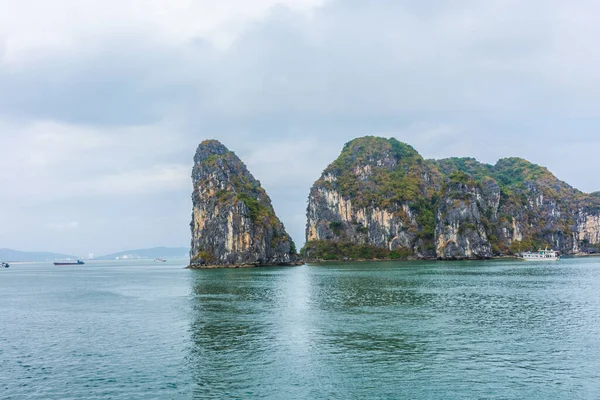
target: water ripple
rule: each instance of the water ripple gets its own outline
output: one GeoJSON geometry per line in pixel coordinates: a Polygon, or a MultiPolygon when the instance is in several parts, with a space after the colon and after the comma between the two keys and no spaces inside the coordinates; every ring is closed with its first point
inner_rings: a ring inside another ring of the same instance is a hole
{"type": "Polygon", "coordinates": [[[492,399],[600,399],[600,264],[596,259],[566,260],[550,265],[509,262],[476,262],[454,263],[428,262],[336,264],[290,268],[190,271],[171,265],[97,263],[83,269],[58,270],[49,265],[25,265],[2,271],[0,313],[0,393],[3,399],[235,399],[258,398],[262,399],[399,398],[424,399],[479,398],[492,399]]]}

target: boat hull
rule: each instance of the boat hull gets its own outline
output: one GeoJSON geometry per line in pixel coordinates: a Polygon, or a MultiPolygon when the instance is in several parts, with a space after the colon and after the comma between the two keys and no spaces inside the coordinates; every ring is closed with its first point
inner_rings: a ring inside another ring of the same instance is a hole
{"type": "Polygon", "coordinates": [[[83,262],[54,262],[54,265],[57,266],[61,266],[78,265],[82,265],[85,263],[83,262]]]}

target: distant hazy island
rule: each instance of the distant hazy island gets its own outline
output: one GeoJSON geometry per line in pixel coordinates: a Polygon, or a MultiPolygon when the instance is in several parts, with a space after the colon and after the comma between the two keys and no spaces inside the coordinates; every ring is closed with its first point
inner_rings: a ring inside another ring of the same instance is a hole
{"type": "Polygon", "coordinates": [[[0,261],[19,262],[37,262],[52,261],[58,259],[75,259],[78,257],[70,255],[61,253],[45,252],[31,252],[2,248],[0,251],[0,261]]]}
{"type": "Polygon", "coordinates": [[[132,250],[127,250],[102,256],[94,258],[97,260],[131,259],[144,259],[167,258],[184,258],[189,257],[189,248],[181,247],[155,247],[151,248],[132,250]]]}
{"type": "MultiPolygon", "coordinates": [[[[152,248],[128,250],[96,257],[92,258],[96,260],[135,259],[173,258],[184,258],[189,257],[189,248],[183,247],[154,247],[152,248]]],[[[9,249],[0,249],[0,260],[4,261],[21,262],[46,262],[58,260],[74,260],[84,258],[90,258],[59,253],[45,252],[28,252],[9,249]]]]}
{"type": "MultiPolygon", "coordinates": [[[[472,158],[453,158],[438,160],[425,160],[411,146],[395,140],[369,136],[353,140],[345,145],[339,157],[327,167],[310,190],[307,212],[306,243],[299,255],[306,261],[326,260],[387,259],[482,259],[509,255],[546,246],[567,254],[600,252],[600,193],[586,194],[559,180],[545,168],[519,158],[504,158],[493,165],[483,164],[472,158]]],[[[237,156],[214,139],[200,143],[195,156],[192,175],[194,184],[191,256],[190,267],[280,265],[298,264],[299,260],[294,243],[277,217],[268,196],[237,156]]]]}

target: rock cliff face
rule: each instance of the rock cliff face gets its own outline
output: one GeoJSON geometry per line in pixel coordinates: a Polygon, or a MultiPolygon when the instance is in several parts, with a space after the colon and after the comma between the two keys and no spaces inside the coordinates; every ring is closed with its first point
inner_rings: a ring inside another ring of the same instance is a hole
{"type": "Polygon", "coordinates": [[[600,252],[600,195],[582,193],[554,177],[547,169],[517,158],[502,159],[495,165],[482,164],[471,158],[455,158],[440,160],[424,160],[412,147],[392,139],[366,137],[353,140],[345,145],[341,154],[324,172],[311,189],[307,212],[306,245],[302,252],[307,259],[413,258],[470,259],[514,254],[525,250],[548,246],[567,254],[582,252],[600,252]]]}
{"type": "Polygon", "coordinates": [[[195,155],[192,176],[194,189],[192,197],[193,205],[191,228],[192,234],[190,267],[195,268],[225,266],[289,265],[297,263],[296,249],[292,240],[275,214],[270,199],[260,184],[249,172],[241,160],[218,141],[208,140],[200,144],[195,155]]]}
{"type": "Polygon", "coordinates": [[[487,209],[483,208],[483,222],[494,255],[513,254],[523,251],[547,246],[558,250],[565,254],[572,254],[580,252],[597,252],[600,248],[599,227],[596,222],[600,212],[600,202],[597,196],[582,193],[556,178],[547,169],[518,158],[509,158],[503,159],[493,166],[479,163],[473,159],[464,159],[454,158],[432,162],[444,173],[453,175],[464,173],[470,177],[483,189],[482,196],[487,199],[497,197],[498,189],[500,196],[497,205],[489,204],[487,209]],[[483,183],[493,181],[498,184],[493,188],[483,183]]]}
{"type": "Polygon", "coordinates": [[[307,212],[306,245],[304,251],[307,258],[400,258],[409,256],[424,257],[435,257],[434,234],[434,211],[431,199],[437,187],[435,180],[436,171],[431,170],[420,155],[411,147],[392,139],[366,137],[347,143],[337,160],[326,169],[311,189],[307,212]]]}
{"type": "Polygon", "coordinates": [[[445,185],[441,192],[441,196],[437,205],[435,227],[436,249],[437,256],[444,259],[477,258],[488,258],[492,256],[492,249],[487,234],[485,221],[483,213],[488,207],[497,208],[499,197],[499,189],[495,192],[497,196],[484,196],[482,188],[464,174],[465,179],[451,181],[445,185]]]}

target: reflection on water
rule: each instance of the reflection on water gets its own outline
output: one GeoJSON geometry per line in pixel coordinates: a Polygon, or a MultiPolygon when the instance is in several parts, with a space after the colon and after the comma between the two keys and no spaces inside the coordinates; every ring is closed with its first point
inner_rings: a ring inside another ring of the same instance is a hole
{"type": "Polygon", "coordinates": [[[260,269],[184,270],[182,264],[155,265],[142,260],[127,262],[91,262],[83,268],[57,268],[52,265],[22,265],[0,270],[0,398],[9,400],[34,399],[340,399],[600,399],[600,259],[563,260],[558,263],[488,262],[398,262],[326,265],[260,269]]]}
{"type": "Polygon", "coordinates": [[[598,388],[600,345],[595,339],[600,336],[600,302],[595,285],[600,283],[600,265],[567,260],[558,266],[503,262],[475,263],[399,263],[333,264],[292,268],[192,271],[193,315],[189,359],[197,398],[440,398],[592,398],[600,395],[598,388]]]}

